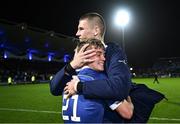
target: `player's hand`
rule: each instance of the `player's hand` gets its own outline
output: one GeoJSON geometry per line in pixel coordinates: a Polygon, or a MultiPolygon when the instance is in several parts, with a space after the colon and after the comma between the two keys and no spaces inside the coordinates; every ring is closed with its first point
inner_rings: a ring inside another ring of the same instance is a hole
{"type": "Polygon", "coordinates": [[[80,50],[78,53],[76,48],[75,51],[75,52],[73,60],[70,62],[71,66],[75,69],[81,68],[85,63],[93,62],[95,60],[91,59],[90,58],[96,54],[95,49],[91,49],[84,52],[84,51],[88,46],[90,44],[85,44],[80,50]]]}
{"type": "Polygon", "coordinates": [[[129,95],[126,101],[125,99],[122,103],[123,104],[121,104],[115,109],[123,118],[127,119],[131,119],[132,118],[133,114],[134,107],[130,97],[129,95]]]}
{"type": "Polygon", "coordinates": [[[80,81],[78,77],[77,76],[73,76],[73,79],[69,82],[67,83],[65,88],[64,89],[64,94],[66,94],[66,98],[64,99],[67,99],[73,95],[76,94],[77,90],[77,83],[80,81]]]}
{"type": "Polygon", "coordinates": [[[134,105],[133,104],[130,96],[128,96],[127,101],[132,109],[133,111],[134,109],[134,105]]]}

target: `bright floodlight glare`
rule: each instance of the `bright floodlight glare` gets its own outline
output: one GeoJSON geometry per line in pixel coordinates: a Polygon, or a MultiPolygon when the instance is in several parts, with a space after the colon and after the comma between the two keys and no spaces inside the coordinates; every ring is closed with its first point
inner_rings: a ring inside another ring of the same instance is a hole
{"type": "Polygon", "coordinates": [[[118,27],[119,26],[123,27],[127,25],[129,21],[129,13],[127,11],[123,10],[119,10],[119,12],[118,10],[115,16],[115,23],[118,27]]]}

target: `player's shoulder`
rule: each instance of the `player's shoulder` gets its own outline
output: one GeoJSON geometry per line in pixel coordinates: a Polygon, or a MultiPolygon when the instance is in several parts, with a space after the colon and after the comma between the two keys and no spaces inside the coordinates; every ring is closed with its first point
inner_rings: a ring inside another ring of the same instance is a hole
{"type": "Polygon", "coordinates": [[[107,47],[106,50],[116,52],[121,52],[122,50],[122,49],[117,43],[113,42],[106,42],[107,47]]]}
{"type": "Polygon", "coordinates": [[[112,42],[106,42],[106,45],[113,46],[118,46],[118,44],[114,42],[110,41],[112,42]]]}

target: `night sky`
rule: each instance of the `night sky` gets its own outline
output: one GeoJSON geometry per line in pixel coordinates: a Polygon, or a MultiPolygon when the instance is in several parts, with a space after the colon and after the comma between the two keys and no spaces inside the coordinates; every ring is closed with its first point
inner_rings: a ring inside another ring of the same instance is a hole
{"type": "Polygon", "coordinates": [[[138,67],[151,67],[154,62],[158,60],[158,58],[171,57],[180,57],[180,46],[178,42],[180,41],[180,9],[178,0],[117,0],[40,0],[28,0],[24,1],[12,0],[7,0],[1,4],[0,11],[0,18],[15,22],[20,23],[24,22],[33,27],[41,28],[47,30],[52,30],[59,33],[71,36],[75,36],[76,30],[77,30],[78,20],[81,15],[87,12],[97,12],[101,14],[104,18],[107,24],[106,41],[112,41],[120,44],[122,40],[122,31],[113,25],[113,15],[117,8],[125,8],[129,11],[131,16],[130,21],[128,25],[125,29],[125,46],[128,59],[130,65],[138,67]]]}

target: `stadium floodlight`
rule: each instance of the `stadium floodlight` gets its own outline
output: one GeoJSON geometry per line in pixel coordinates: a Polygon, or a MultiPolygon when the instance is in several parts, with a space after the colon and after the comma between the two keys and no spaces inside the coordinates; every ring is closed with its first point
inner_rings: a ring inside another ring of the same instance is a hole
{"type": "Polygon", "coordinates": [[[32,53],[30,51],[28,54],[28,59],[31,60],[32,60],[32,53]]]}
{"type": "Polygon", "coordinates": [[[4,59],[8,59],[6,58],[8,57],[6,51],[4,51],[4,59]]]}
{"type": "Polygon", "coordinates": [[[50,62],[52,60],[52,56],[50,55],[48,55],[48,61],[50,62]]]}
{"type": "Polygon", "coordinates": [[[56,53],[50,52],[48,54],[48,60],[49,62],[52,61],[53,57],[55,54],[56,53]]]}
{"type": "Polygon", "coordinates": [[[69,54],[65,54],[64,57],[64,61],[65,63],[70,61],[70,55],[69,54]]]}
{"type": "Polygon", "coordinates": [[[119,25],[122,29],[122,46],[124,51],[125,51],[125,47],[124,34],[124,29],[125,27],[129,22],[130,17],[129,19],[129,13],[125,10],[118,10],[115,15],[115,20],[114,18],[115,25],[119,27],[119,25]]]}
{"type": "Polygon", "coordinates": [[[115,20],[114,20],[116,25],[119,26],[124,27],[128,24],[129,20],[129,13],[125,10],[118,10],[115,16],[115,20]]]}
{"type": "Polygon", "coordinates": [[[16,25],[18,26],[17,27],[21,29],[22,30],[26,30],[27,28],[27,24],[25,23],[21,23],[16,25]]]}

